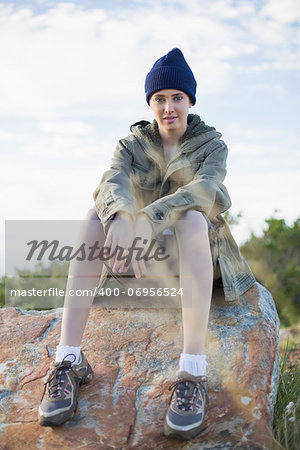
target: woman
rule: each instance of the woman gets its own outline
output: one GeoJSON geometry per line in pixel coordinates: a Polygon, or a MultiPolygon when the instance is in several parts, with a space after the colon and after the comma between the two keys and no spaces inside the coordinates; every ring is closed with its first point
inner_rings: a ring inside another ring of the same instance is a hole
{"type": "MultiPolygon", "coordinates": [[[[72,416],[77,402],[78,385],[89,381],[92,376],[92,370],[82,352],[80,345],[93,298],[74,298],[67,296],[70,289],[96,289],[102,272],[104,282],[108,271],[121,278],[129,269],[126,259],[117,257],[117,247],[124,249],[123,257],[128,254],[135,237],[141,238],[139,242],[148,243],[169,232],[174,235],[178,247],[179,279],[182,295],[183,349],[169,407],[167,411],[164,431],[167,436],[189,439],[197,435],[202,428],[205,414],[207,389],[205,344],[214,275],[218,271],[221,276],[226,300],[236,299],[254,284],[255,280],[248,266],[242,257],[221,214],[231,206],[230,198],[223,184],[226,172],[227,148],[216,129],[208,126],[196,115],[189,114],[189,110],[196,102],[196,80],[180,49],[175,48],[156,62],[147,76],[145,83],[146,99],[155,117],[153,124],[143,121],[131,126],[132,134],[118,142],[110,169],[104,173],[100,184],[94,194],[95,208],[89,212],[80,239],[87,244],[98,241],[100,248],[107,247],[106,255],[108,261],[104,267],[102,259],[73,261],[70,268],[62,324],[61,340],[56,353],[56,363],[47,382],[39,411],[41,425],[59,425],[72,416]]],[[[149,266],[144,259],[132,258],[130,268],[137,279],[146,276],[149,266]]]]}

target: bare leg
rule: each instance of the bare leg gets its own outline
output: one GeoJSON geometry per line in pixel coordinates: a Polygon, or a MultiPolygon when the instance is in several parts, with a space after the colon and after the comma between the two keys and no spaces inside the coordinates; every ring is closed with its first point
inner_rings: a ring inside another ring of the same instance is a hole
{"type": "MultiPolygon", "coordinates": [[[[70,264],[66,292],[63,314],[61,334],[60,341],[60,345],[65,346],[80,346],[90,309],[94,298],[92,294],[98,285],[102,269],[103,262],[98,258],[91,262],[86,258],[82,261],[72,260],[70,264]],[[69,294],[77,291],[81,292],[87,290],[85,295],[74,296],[69,294]]],[[[99,247],[102,248],[105,241],[105,236],[102,225],[94,209],[91,209],[83,222],[79,237],[79,245],[85,242],[85,249],[94,245],[96,241],[99,241],[99,247]]]]}
{"type": "Polygon", "coordinates": [[[208,228],[207,223],[202,213],[194,210],[188,210],[176,224],[175,229],[179,253],[180,267],[180,286],[183,290],[182,301],[182,313],[183,325],[184,345],[183,352],[189,354],[204,354],[205,350],[205,343],[212,292],[213,274],[213,267],[208,235],[208,228]]]}

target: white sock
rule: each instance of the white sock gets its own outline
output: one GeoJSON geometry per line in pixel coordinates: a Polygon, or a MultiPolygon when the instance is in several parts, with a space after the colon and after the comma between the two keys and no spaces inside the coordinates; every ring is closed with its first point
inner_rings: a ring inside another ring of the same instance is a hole
{"type": "Polygon", "coordinates": [[[179,370],[181,371],[185,371],[194,376],[206,376],[206,368],[207,364],[206,359],[206,354],[198,355],[183,353],[182,353],[180,357],[179,364],[179,370]]]}
{"type": "Polygon", "coordinates": [[[81,361],[81,346],[64,346],[58,345],[56,349],[56,355],[55,362],[58,363],[62,362],[64,360],[71,361],[73,365],[74,364],[79,364],[81,361]]]}

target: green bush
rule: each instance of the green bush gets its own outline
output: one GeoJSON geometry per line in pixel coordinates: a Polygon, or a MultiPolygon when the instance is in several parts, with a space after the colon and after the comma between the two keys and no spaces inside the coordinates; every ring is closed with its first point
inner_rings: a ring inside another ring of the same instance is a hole
{"type": "Polygon", "coordinates": [[[10,294],[10,290],[19,290],[25,292],[29,290],[43,290],[47,291],[50,288],[57,288],[57,290],[65,290],[67,278],[69,263],[64,263],[62,264],[55,262],[45,267],[41,262],[36,264],[33,271],[16,269],[16,276],[12,277],[3,276],[0,285],[0,303],[1,307],[6,306],[19,307],[23,309],[51,309],[63,306],[64,296],[56,295],[47,295],[42,297],[34,296],[28,296],[8,295],[5,302],[5,292],[10,294]]]}
{"type": "Polygon", "coordinates": [[[276,303],[278,311],[282,324],[286,325],[290,325],[299,321],[300,317],[300,219],[297,219],[291,226],[287,225],[284,219],[271,218],[266,220],[267,227],[260,238],[252,234],[250,238],[241,248],[241,250],[251,267],[256,277],[272,294],[276,303]]]}

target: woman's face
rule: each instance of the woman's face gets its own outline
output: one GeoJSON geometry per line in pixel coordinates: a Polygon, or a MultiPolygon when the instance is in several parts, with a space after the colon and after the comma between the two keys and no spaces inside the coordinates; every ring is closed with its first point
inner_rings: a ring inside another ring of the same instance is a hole
{"type": "Polygon", "coordinates": [[[189,96],[185,93],[181,91],[172,89],[166,89],[155,92],[150,99],[150,106],[153,112],[159,128],[160,133],[167,134],[176,132],[179,136],[183,135],[187,127],[187,118],[189,111],[189,109],[192,105],[189,96]]]}

